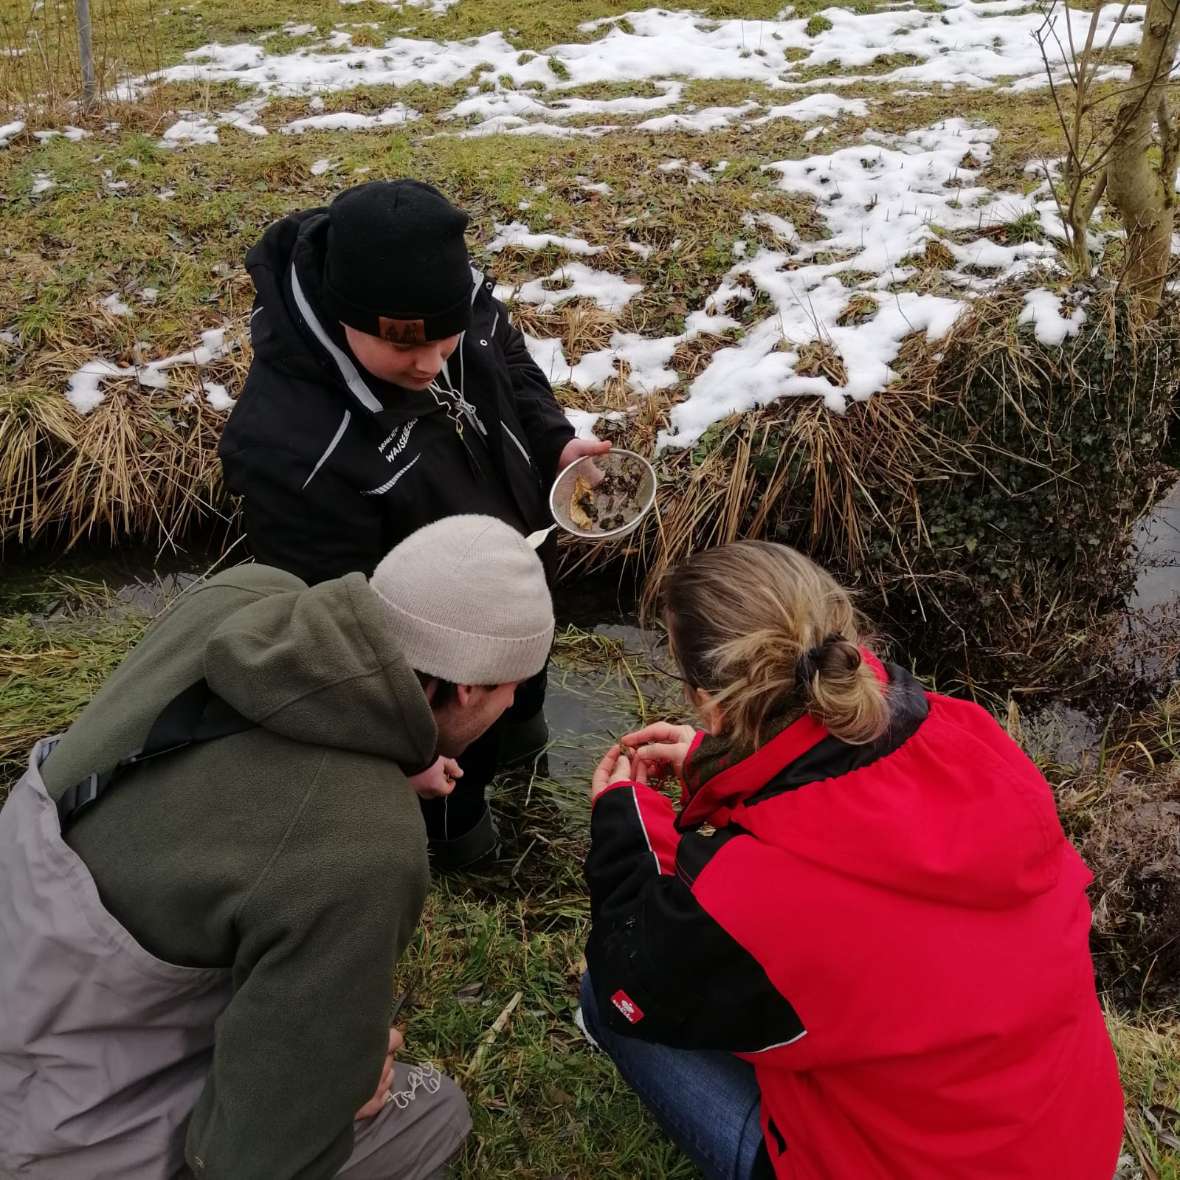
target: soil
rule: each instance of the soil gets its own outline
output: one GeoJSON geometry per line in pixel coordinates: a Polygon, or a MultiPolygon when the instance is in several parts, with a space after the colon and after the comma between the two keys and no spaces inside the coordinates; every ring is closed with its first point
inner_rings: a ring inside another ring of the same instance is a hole
{"type": "Polygon", "coordinates": [[[601,481],[596,486],[579,474],[569,506],[569,518],[572,524],[584,533],[593,534],[605,533],[623,527],[636,519],[643,510],[641,494],[643,471],[637,468],[628,469],[617,466],[606,471],[601,481]]]}

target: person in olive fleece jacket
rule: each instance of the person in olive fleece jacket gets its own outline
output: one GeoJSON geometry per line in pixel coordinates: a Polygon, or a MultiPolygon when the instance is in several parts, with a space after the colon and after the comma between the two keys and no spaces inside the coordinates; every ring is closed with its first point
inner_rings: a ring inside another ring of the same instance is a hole
{"type": "Polygon", "coordinates": [[[470,1126],[465,1102],[455,1086],[430,1066],[390,1068],[401,1036],[389,1029],[393,970],[418,921],[429,880],[424,822],[407,776],[443,754],[456,756],[509,706],[516,687],[543,666],[553,637],[552,606],[540,560],[515,531],[489,517],[460,516],[423,528],[390,553],[368,580],[359,572],[309,588],[294,575],[259,565],[230,569],[188,592],[153,626],[57,745],[41,743],[0,816],[0,1171],[63,1180],[171,1178],[188,1170],[209,1180],[316,1180],[340,1174],[352,1180],[430,1176],[457,1150],[470,1126]],[[127,768],[71,824],[72,787],[153,742],[159,721],[193,685],[206,685],[211,701],[239,722],[127,768]]]}

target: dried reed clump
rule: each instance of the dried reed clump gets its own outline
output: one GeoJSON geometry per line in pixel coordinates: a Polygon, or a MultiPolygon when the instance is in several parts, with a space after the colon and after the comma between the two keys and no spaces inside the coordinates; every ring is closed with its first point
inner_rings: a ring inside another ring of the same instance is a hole
{"type": "Polygon", "coordinates": [[[105,399],[86,416],[79,415],[65,399],[61,374],[77,367],[88,357],[63,351],[40,361],[28,384],[0,391],[0,544],[26,544],[44,537],[62,537],[71,545],[83,539],[117,541],[133,538],[165,543],[177,540],[198,523],[227,522],[216,451],[226,412],[213,409],[206,396],[205,382],[218,382],[232,394],[241,388],[249,358],[239,351],[203,369],[170,369],[167,390],[142,389],[132,376],[108,380],[105,399]]]}
{"type": "Polygon", "coordinates": [[[1130,1011],[1173,1010],[1180,997],[1180,851],[1175,837],[1180,816],[1180,767],[1177,722],[1180,718],[1180,689],[1174,687],[1170,694],[1139,714],[1120,713],[1108,721],[1099,755],[1087,765],[1045,768],[1056,793],[1063,824],[1096,878],[1092,887],[1094,926],[1091,938],[1099,986],[1113,1004],[1130,1011]]]}
{"type": "MultiPolygon", "coordinates": [[[[1158,464],[1180,357],[1180,336],[1174,316],[1134,329],[1112,290],[1095,288],[1086,293],[1088,318],[1083,332],[1063,348],[1042,347],[1019,321],[1025,287],[1013,286],[980,299],[938,346],[915,334],[903,345],[894,386],[838,416],[813,399],[789,399],[717,424],[692,448],[658,454],[661,485],[657,512],[623,555],[648,575],[648,601],[661,573],[699,548],[762,535],[801,546],[861,588],[895,635],[931,654],[935,663],[981,671],[980,650],[1003,662],[1007,675],[1042,676],[1060,684],[1081,647],[1072,641],[1125,582],[1128,530],[1158,487],[1158,464]]],[[[654,436],[628,431],[628,445],[655,455],[654,436]]],[[[580,563],[609,563],[617,554],[596,549],[580,563]]]]}
{"type": "MultiPolygon", "coordinates": [[[[631,388],[625,365],[598,391],[559,390],[568,406],[615,414],[599,423],[602,435],[656,459],[662,481],[656,512],[623,546],[566,548],[566,570],[588,570],[626,562],[648,577],[648,585],[695,550],[745,537],[774,537],[805,549],[870,595],[868,605],[901,638],[977,675],[980,650],[1009,662],[1009,673],[1063,684],[1087,624],[1120,587],[1130,525],[1153,493],[1180,355],[1180,333],[1173,310],[1151,325],[1133,327],[1112,290],[1095,287],[1076,293],[1088,312],[1083,332],[1060,349],[1043,347],[1018,322],[1025,288],[1015,285],[981,298],[937,346],[916,334],[903,343],[894,386],[836,416],[814,398],[788,399],[716,424],[692,448],[659,451],[658,439],[680,390],[644,394],[631,388]]],[[[67,373],[88,358],[43,352],[0,397],[0,538],[11,543],[48,535],[168,541],[198,523],[224,518],[215,446],[225,417],[206,404],[196,371],[174,370],[168,391],[142,391],[130,379],[110,383],[106,400],[86,418],[76,415],[60,393],[67,373]]],[[[545,314],[523,307],[518,317],[525,330],[561,338],[571,362],[590,349],[607,346],[618,320],[576,303],[545,314]]],[[[704,337],[681,343],[670,362],[688,382],[726,341],[704,337]]],[[[240,390],[249,355],[242,350],[205,376],[240,390]]],[[[817,341],[811,358],[819,371],[835,364],[817,341]]]]}

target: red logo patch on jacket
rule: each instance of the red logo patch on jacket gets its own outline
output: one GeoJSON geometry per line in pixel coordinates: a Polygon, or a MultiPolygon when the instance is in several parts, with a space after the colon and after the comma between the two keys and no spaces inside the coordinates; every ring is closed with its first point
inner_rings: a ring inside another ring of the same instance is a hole
{"type": "Polygon", "coordinates": [[[618,990],[610,999],[613,1004],[629,1023],[636,1024],[645,1017],[642,1010],[623,990],[618,990]]]}

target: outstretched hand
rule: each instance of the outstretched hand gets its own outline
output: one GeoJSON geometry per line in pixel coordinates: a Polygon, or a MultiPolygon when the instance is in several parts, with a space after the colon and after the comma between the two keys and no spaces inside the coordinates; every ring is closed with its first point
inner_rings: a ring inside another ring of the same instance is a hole
{"type": "Polygon", "coordinates": [[[683,766],[696,735],[696,731],[691,725],[676,725],[664,722],[648,725],[642,730],[624,735],[622,745],[633,754],[633,773],[644,782],[662,777],[670,773],[678,777],[683,776],[683,766]]]}
{"type": "Polygon", "coordinates": [[[605,790],[616,783],[637,781],[646,783],[646,778],[636,778],[632,769],[631,760],[620,745],[616,744],[610,748],[599,764],[593,775],[590,796],[591,803],[605,790]]]}

